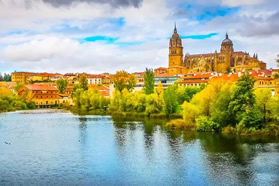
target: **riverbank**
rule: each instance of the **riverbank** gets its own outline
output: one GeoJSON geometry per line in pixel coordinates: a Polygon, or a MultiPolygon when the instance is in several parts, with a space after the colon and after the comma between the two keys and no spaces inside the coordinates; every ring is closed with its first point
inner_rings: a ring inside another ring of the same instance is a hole
{"type": "Polygon", "coordinates": [[[278,125],[271,123],[266,124],[263,129],[254,129],[252,128],[248,129],[243,127],[237,126],[236,127],[230,126],[231,125],[225,127],[218,131],[211,130],[203,131],[199,130],[199,124],[195,123],[189,123],[182,119],[177,119],[169,121],[165,126],[174,130],[196,131],[199,132],[212,132],[226,134],[230,134],[244,136],[279,136],[279,125],[278,125]]]}

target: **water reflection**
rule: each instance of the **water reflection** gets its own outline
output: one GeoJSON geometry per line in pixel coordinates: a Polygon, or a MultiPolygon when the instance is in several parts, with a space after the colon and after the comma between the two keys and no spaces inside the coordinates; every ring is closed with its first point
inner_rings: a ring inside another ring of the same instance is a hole
{"type": "Polygon", "coordinates": [[[275,138],[238,137],[230,135],[191,132],[170,130],[164,127],[167,121],[142,118],[113,118],[106,116],[74,116],[69,113],[48,113],[24,114],[14,113],[1,115],[4,121],[0,121],[0,184],[15,185],[43,184],[58,185],[167,185],[225,185],[229,184],[238,185],[278,185],[279,177],[279,140],[275,138]],[[7,139],[12,140],[12,145],[6,145],[2,140],[7,139]]]}

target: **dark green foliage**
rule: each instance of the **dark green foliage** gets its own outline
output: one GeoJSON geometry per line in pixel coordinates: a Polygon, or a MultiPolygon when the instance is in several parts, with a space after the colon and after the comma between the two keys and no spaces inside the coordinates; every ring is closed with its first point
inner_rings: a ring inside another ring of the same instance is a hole
{"type": "Polygon", "coordinates": [[[35,109],[36,107],[35,103],[34,102],[31,102],[27,103],[27,108],[30,109],[35,109]]]}
{"type": "Polygon", "coordinates": [[[197,130],[201,132],[210,132],[219,131],[220,129],[220,124],[213,121],[209,118],[205,116],[200,116],[197,120],[197,130]]]}
{"type": "Polygon", "coordinates": [[[11,81],[11,75],[9,74],[5,74],[7,73],[1,74],[0,72],[0,81],[11,81]]]}
{"type": "Polygon", "coordinates": [[[256,100],[255,99],[255,95],[253,91],[254,83],[255,83],[255,79],[250,76],[249,74],[245,74],[239,79],[238,80],[231,99],[228,109],[231,119],[231,124],[235,126],[236,124],[241,123],[242,126],[247,127],[255,127],[255,128],[259,127],[260,123],[258,112],[255,107],[256,100]]]}
{"type": "Polygon", "coordinates": [[[147,67],[144,75],[144,91],[146,95],[148,95],[154,93],[154,84],[155,82],[153,69],[149,69],[147,67]]]}
{"type": "Polygon", "coordinates": [[[164,100],[165,105],[164,106],[164,112],[169,115],[170,114],[176,113],[178,111],[179,107],[179,102],[178,104],[176,93],[177,85],[172,85],[168,87],[164,92],[163,98],[164,100]]]}

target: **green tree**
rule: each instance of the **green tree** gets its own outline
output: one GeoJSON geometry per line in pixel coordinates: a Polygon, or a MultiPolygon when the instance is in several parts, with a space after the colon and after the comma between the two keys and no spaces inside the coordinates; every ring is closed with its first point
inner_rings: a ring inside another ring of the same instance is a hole
{"type": "Polygon", "coordinates": [[[272,93],[270,89],[258,89],[255,91],[256,99],[256,104],[260,112],[262,113],[263,117],[263,122],[266,123],[266,121],[268,118],[267,113],[270,113],[270,102],[272,99],[272,93]]]}
{"type": "Polygon", "coordinates": [[[144,88],[143,88],[146,95],[148,95],[154,93],[154,84],[155,82],[153,69],[149,69],[147,67],[144,75],[144,88]]]}
{"type": "Polygon", "coordinates": [[[233,125],[238,124],[239,124],[242,129],[244,127],[249,128],[259,128],[260,126],[260,118],[259,113],[256,108],[255,105],[256,101],[254,91],[254,87],[255,79],[253,78],[248,74],[244,74],[241,78],[239,78],[233,91],[232,97],[228,108],[230,114],[232,119],[233,125]]]}
{"type": "Polygon", "coordinates": [[[279,53],[277,56],[276,62],[278,67],[279,67],[279,53]]]}
{"type": "Polygon", "coordinates": [[[224,83],[220,91],[216,94],[215,98],[211,104],[211,109],[210,107],[211,113],[211,118],[214,122],[219,124],[220,127],[223,127],[230,124],[231,119],[229,114],[228,112],[228,108],[231,100],[231,96],[233,91],[233,88],[234,86],[232,82],[226,82],[228,83],[224,83]]]}
{"type": "Polygon", "coordinates": [[[168,86],[168,87],[164,92],[163,96],[164,102],[164,111],[167,115],[172,114],[177,112],[179,107],[179,102],[178,104],[176,93],[177,85],[170,85],[172,86],[168,86]]]}
{"type": "Polygon", "coordinates": [[[88,82],[87,78],[85,74],[82,74],[79,78],[80,89],[81,88],[84,90],[88,90],[88,82]]]}
{"type": "Polygon", "coordinates": [[[19,89],[25,85],[24,83],[17,83],[14,88],[15,92],[18,92],[19,89]]]}
{"type": "Polygon", "coordinates": [[[56,81],[57,89],[58,89],[60,94],[64,93],[64,92],[66,89],[68,85],[67,80],[65,80],[61,78],[62,79],[60,79],[56,81]]]}

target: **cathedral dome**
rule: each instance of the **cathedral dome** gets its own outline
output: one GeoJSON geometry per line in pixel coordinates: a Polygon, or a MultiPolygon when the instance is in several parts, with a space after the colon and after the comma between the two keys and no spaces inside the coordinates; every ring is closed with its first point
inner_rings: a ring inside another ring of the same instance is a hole
{"type": "Polygon", "coordinates": [[[224,44],[228,44],[232,45],[233,44],[231,40],[229,38],[227,33],[226,32],[226,37],[222,42],[222,46],[224,44]]]}

